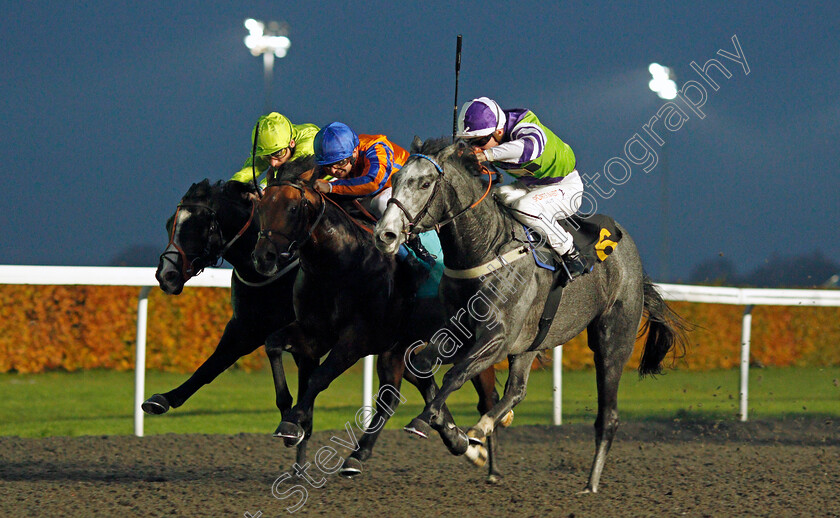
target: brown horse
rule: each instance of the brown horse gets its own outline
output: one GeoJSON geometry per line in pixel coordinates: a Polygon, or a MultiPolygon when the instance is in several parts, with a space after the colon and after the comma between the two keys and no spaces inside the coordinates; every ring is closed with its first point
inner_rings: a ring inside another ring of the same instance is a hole
{"type": "MultiPolygon", "coordinates": [[[[294,306],[297,319],[266,341],[266,350],[281,349],[312,358],[327,356],[323,363],[311,372],[304,392],[298,394],[297,404],[284,418],[275,432],[289,447],[304,441],[311,435],[313,406],[316,398],[334,379],[365,356],[379,355],[377,370],[381,387],[391,385],[396,391],[381,391],[371,422],[377,425],[366,429],[357,449],[344,463],[340,472],[348,477],[360,473],[362,464],[369,457],[379,432],[400,402],[399,389],[403,378],[416,385],[417,379],[405,369],[404,354],[408,346],[441,325],[444,314],[439,303],[426,300],[417,302],[415,295],[420,280],[411,266],[379,251],[375,246],[371,228],[354,219],[339,205],[312,189],[311,184],[304,180],[289,181],[271,180],[257,208],[261,230],[253,256],[255,269],[264,275],[273,275],[282,263],[297,254],[300,260],[300,270],[294,288],[294,306]]],[[[486,413],[498,400],[492,366],[477,374],[473,382],[479,394],[479,412],[486,413]]],[[[474,444],[469,453],[480,466],[490,455],[489,476],[493,480],[499,475],[492,460],[493,442],[486,448],[474,444]]],[[[424,401],[431,401],[435,395],[435,388],[425,384],[424,401]]]]}

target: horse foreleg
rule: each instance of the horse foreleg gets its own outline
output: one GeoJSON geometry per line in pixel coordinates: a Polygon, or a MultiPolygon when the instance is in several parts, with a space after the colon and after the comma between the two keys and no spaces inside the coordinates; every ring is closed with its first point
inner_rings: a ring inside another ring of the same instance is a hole
{"type": "Polygon", "coordinates": [[[203,386],[210,383],[220,374],[235,363],[240,358],[254,351],[261,344],[261,340],[240,321],[232,319],[228,323],[218,345],[212,354],[201,365],[189,379],[176,388],[166,393],[153,395],[142,404],[142,409],[149,414],[163,414],[171,408],[178,408],[183,404],[203,386]]]}
{"type": "Polygon", "coordinates": [[[512,409],[516,405],[523,400],[527,392],[527,384],[533,361],[539,352],[535,351],[509,357],[509,373],[503,397],[490,411],[484,414],[476,425],[467,432],[470,437],[479,440],[492,434],[512,409]]]}
{"type": "Polygon", "coordinates": [[[268,357],[274,383],[275,391],[275,401],[278,409],[283,416],[290,410],[293,402],[287,383],[282,359],[282,355],[287,342],[287,334],[285,330],[281,330],[273,333],[265,340],[265,350],[268,357]]]}
{"type": "MultiPolygon", "coordinates": [[[[291,352],[298,368],[298,397],[305,392],[310,374],[318,365],[318,358],[311,359],[307,353],[312,350],[312,343],[302,331],[298,322],[295,321],[271,334],[266,340],[266,349],[270,362],[275,385],[276,399],[277,406],[281,413],[281,424],[289,419],[291,415],[293,400],[289,391],[282,362],[282,352],[287,350],[291,352]]],[[[297,429],[292,433],[278,426],[273,435],[283,439],[287,447],[298,446],[297,460],[305,459],[306,440],[311,434],[311,429],[301,429],[299,434],[297,429]]]]}
{"type": "Polygon", "coordinates": [[[311,431],[314,402],[317,396],[327,388],[332,381],[360,359],[358,351],[346,343],[340,342],[333,347],[323,364],[314,368],[303,393],[298,395],[298,402],[280,424],[275,432],[275,436],[284,437],[287,446],[299,444],[306,436],[306,429],[311,431]]]}
{"type": "MultiPolygon", "coordinates": [[[[298,369],[298,394],[304,394],[308,388],[310,377],[319,364],[319,360],[308,357],[309,356],[296,355],[295,358],[298,369]]],[[[297,446],[296,462],[302,467],[306,462],[306,450],[308,441],[312,434],[312,420],[310,419],[303,427],[304,437],[297,446]]]]}
{"type": "MultiPolygon", "coordinates": [[[[488,467],[488,483],[495,483],[500,479],[501,475],[497,468],[496,453],[498,442],[498,434],[494,433],[487,437],[486,444],[480,442],[473,444],[472,440],[466,455],[472,463],[480,467],[486,463],[488,467]]],[[[494,406],[498,403],[499,397],[495,387],[496,379],[495,367],[485,370],[471,380],[478,394],[479,398],[477,407],[480,416],[491,411],[494,406]]]]}
{"type": "MultiPolygon", "coordinates": [[[[418,389],[426,405],[431,404],[439,389],[433,376],[417,376],[409,369],[404,370],[404,378],[418,389]]],[[[432,431],[428,418],[415,418],[409,424],[404,427],[405,431],[425,439],[431,435],[432,431]]],[[[451,423],[454,427],[454,420],[447,406],[444,405],[442,412],[442,417],[446,423],[451,423]]]]}
{"type": "Polygon", "coordinates": [[[459,361],[444,375],[441,388],[424,410],[415,420],[425,421],[433,428],[438,431],[450,452],[455,455],[462,455],[467,451],[469,444],[466,434],[456,427],[454,423],[449,423],[445,420],[443,411],[446,400],[453,392],[461,388],[463,384],[494,364],[499,353],[505,342],[505,338],[501,336],[496,336],[488,340],[478,342],[466,357],[459,361]]]}
{"type": "Polygon", "coordinates": [[[399,392],[405,367],[402,356],[402,351],[388,351],[379,356],[377,362],[377,372],[379,380],[379,389],[377,396],[375,413],[371,418],[359,443],[359,448],[348,457],[339,471],[341,475],[349,478],[361,473],[362,463],[368,459],[377,440],[388,419],[396,410],[403,397],[399,392]]]}

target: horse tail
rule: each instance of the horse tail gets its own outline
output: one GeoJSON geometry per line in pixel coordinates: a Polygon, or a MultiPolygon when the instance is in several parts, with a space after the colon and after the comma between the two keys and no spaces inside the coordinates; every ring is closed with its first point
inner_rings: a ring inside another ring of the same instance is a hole
{"type": "Polygon", "coordinates": [[[684,356],[688,342],[687,333],[693,326],[667,305],[654,284],[648,276],[644,275],[643,280],[644,308],[647,318],[640,331],[640,336],[646,332],[648,333],[639,367],[640,376],[661,374],[661,363],[670,351],[675,350],[675,358],[684,356]]]}

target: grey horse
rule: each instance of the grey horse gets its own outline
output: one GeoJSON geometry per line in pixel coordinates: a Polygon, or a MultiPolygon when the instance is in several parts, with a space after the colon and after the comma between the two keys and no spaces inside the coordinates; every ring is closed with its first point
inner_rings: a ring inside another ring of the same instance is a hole
{"type": "MultiPolygon", "coordinates": [[[[401,170],[392,177],[393,197],[375,230],[376,246],[392,254],[409,235],[435,228],[439,234],[447,270],[438,292],[450,316],[449,324],[430,339],[427,349],[447,357],[455,364],[444,376],[439,391],[405,430],[425,436],[429,426],[438,431],[451,452],[465,453],[468,443],[482,442],[512,408],[524,398],[532,362],[539,351],[565,343],[586,329],[596,368],[599,412],[595,421],[595,455],[585,492],[596,493],[605,461],[618,426],[617,397],[621,374],[632,352],[644,311],[647,315],[648,334],[639,370],[641,376],[660,373],[662,360],[675,348],[685,347],[685,323],[665,303],[643,271],[639,253],[629,233],[618,225],[623,235],[614,252],[591,271],[567,285],[544,342],[533,347],[544,305],[553,280],[553,274],[525,257],[523,243],[515,238],[523,228],[489,195],[489,186],[480,179],[488,172],[480,166],[468,144],[441,139],[424,143],[415,137],[412,154],[401,170]],[[447,425],[441,410],[448,396],[481,371],[507,357],[509,364],[509,375],[503,398],[466,433],[447,425]],[[488,273],[481,276],[458,275],[484,267],[488,273]]],[[[429,362],[417,357],[416,369],[426,373],[429,362]]],[[[407,354],[407,363],[415,363],[407,354]]],[[[435,383],[430,375],[426,383],[435,383]]]]}

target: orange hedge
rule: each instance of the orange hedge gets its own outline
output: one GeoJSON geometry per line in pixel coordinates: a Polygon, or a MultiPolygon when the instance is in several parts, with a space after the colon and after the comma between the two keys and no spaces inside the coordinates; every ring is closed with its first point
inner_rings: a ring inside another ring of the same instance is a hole
{"type": "MultiPolygon", "coordinates": [[[[73,370],[99,368],[129,370],[134,368],[138,288],[132,287],[2,285],[0,291],[4,317],[0,323],[0,372],[40,372],[53,369],[73,370]]],[[[147,367],[176,372],[191,372],[212,353],[230,316],[229,289],[211,288],[187,288],[179,297],[167,296],[157,289],[150,292],[147,331],[147,367]]],[[[236,365],[247,370],[263,367],[265,355],[251,354],[236,365]]]]}
{"type": "MultiPolygon", "coordinates": [[[[0,372],[41,372],[54,369],[72,370],[98,368],[129,370],[133,368],[138,288],[126,287],[0,285],[3,313],[0,322],[0,372]]],[[[190,373],[213,351],[230,316],[229,289],[209,288],[189,288],[177,297],[167,296],[155,288],[150,294],[147,336],[147,364],[149,368],[190,373]]],[[[753,311],[751,352],[753,361],[770,366],[815,366],[840,365],[840,308],[817,308],[756,306],[753,311]]],[[[675,367],[695,370],[737,367],[740,362],[741,319],[744,307],[712,304],[670,303],[680,314],[698,326],[690,335],[690,347],[685,357],[676,360],[675,367]]],[[[566,369],[588,368],[594,364],[583,333],[564,347],[563,364],[566,369]]],[[[261,368],[267,363],[263,352],[241,359],[236,366],[248,370],[261,368]]],[[[641,337],[631,360],[634,369],[641,355],[641,337]]]]}

